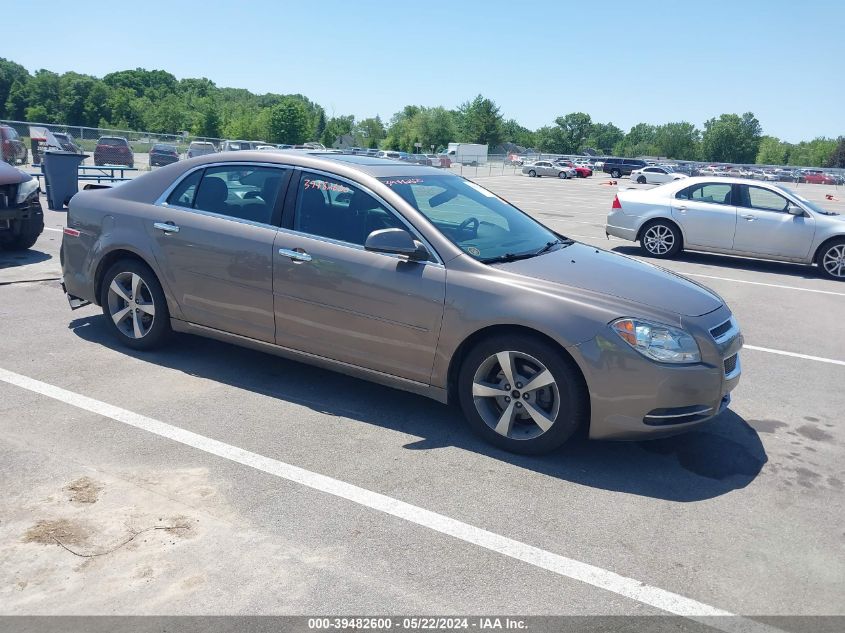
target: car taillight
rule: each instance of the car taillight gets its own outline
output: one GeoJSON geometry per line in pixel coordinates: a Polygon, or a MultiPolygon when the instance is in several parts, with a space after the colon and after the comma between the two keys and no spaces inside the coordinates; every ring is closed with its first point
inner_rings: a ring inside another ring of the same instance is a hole
{"type": "Polygon", "coordinates": [[[617,195],[616,197],[615,195],[612,205],[612,209],[622,209],[622,206],[619,200],[617,195]]]}

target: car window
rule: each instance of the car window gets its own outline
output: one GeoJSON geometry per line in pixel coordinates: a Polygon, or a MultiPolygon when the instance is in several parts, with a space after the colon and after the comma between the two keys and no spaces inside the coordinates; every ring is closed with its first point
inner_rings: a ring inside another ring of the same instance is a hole
{"type": "Polygon", "coordinates": [[[167,204],[172,205],[185,207],[189,208],[193,207],[193,203],[196,189],[202,175],[202,169],[195,171],[181,181],[167,199],[167,204]]]}
{"type": "Polygon", "coordinates": [[[194,208],[227,216],[234,218],[269,224],[271,220],[284,175],[284,169],[246,165],[227,165],[206,168],[193,200],[194,208]]]}
{"type": "Polygon", "coordinates": [[[294,230],[309,234],[363,246],[371,232],[387,228],[407,228],[399,218],[371,195],[349,183],[321,175],[304,172],[299,182],[294,215],[294,230]]]}
{"type": "Polygon", "coordinates": [[[741,206],[761,210],[781,212],[785,212],[789,203],[786,198],[768,189],[753,186],[741,185],[741,206]]]}
{"type": "Polygon", "coordinates": [[[726,183],[706,183],[693,186],[676,193],[676,198],[699,202],[703,202],[721,204],[731,204],[731,185],[726,183]]]}
{"type": "Polygon", "coordinates": [[[97,143],[101,145],[118,146],[127,146],[127,141],[121,138],[117,138],[103,137],[97,143]]]}

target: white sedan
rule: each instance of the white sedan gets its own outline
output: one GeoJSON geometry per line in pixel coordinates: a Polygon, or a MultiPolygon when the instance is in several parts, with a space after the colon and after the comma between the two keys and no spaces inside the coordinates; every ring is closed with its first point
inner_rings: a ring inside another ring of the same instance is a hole
{"type": "Polygon", "coordinates": [[[630,177],[630,181],[642,184],[660,184],[686,178],[688,175],[673,171],[670,167],[660,166],[648,166],[643,168],[632,170],[630,177]]]}
{"type": "Polygon", "coordinates": [[[672,257],[686,249],[816,265],[820,274],[831,279],[845,281],[845,216],[827,211],[782,185],[746,179],[713,176],[688,178],[649,189],[634,189],[620,190],[613,202],[606,224],[606,235],[638,242],[647,255],[660,258],[672,257]]]}

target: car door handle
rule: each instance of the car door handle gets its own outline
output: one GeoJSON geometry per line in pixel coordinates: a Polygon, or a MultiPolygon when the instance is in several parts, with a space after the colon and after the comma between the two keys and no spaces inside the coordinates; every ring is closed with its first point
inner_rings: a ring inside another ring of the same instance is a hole
{"type": "Polygon", "coordinates": [[[180,228],[172,222],[157,222],[153,224],[154,228],[164,231],[166,233],[179,233],[180,228]]]}
{"type": "Polygon", "coordinates": [[[740,216],[744,219],[745,219],[748,221],[754,221],[756,218],[756,216],[752,215],[744,215],[740,216]]]}
{"type": "Polygon", "coordinates": [[[292,260],[298,262],[308,262],[312,261],[312,257],[307,253],[295,250],[282,248],[278,250],[279,254],[283,256],[288,257],[292,260]]]}
{"type": "Polygon", "coordinates": [[[678,210],[682,212],[686,212],[687,208],[685,205],[682,205],[678,207],[678,210]]]}

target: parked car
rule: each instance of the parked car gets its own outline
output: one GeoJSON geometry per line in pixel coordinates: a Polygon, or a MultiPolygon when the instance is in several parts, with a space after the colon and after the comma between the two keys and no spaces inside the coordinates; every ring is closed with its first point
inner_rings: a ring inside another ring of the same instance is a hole
{"type": "Polygon", "coordinates": [[[186,153],[186,158],[195,158],[193,157],[216,153],[217,149],[213,143],[200,141],[192,141],[189,146],[186,153]]]}
{"type": "Polygon", "coordinates": [[[676,172],[671,167],[655,166],[648,166],[642,168],[633,170],[630,176],[630,180],[639,184],[660,184],[688,177],[684,174],[676,172]]]}
{"type": "Polygon", "coordinates": [[[417,164],[428,166],[432,166],[431,160],[424,154],[410,154],[410,162],[413,162],[417,164]]]}
{"type": "Polygon", "coordinates": [[[450,169],[452,164],[452,161],[450,157],[447,153],[439,153],[437,155],[440,161],[440,167],[450,169]]]}
{"type": "Polygon", "coordinates": [[[602,171],[609,174],[614,178],[619,178],[622,176],[629,176],[634,169],[642,168],[647,166],[646,162],[639,159],[617,158],[606,158],[602,167],[602,171]]]}
{"type": "Polygon", "coordinates": [[[94,152],[94,164],[98,166],[107,165],[123,165],[130,168],[134,167],[134,155],[126,137],[108,136],[101,136],[97,142],[94,152]]]}
{"type": "Polygon", "coordinates": [[[294,146],[290,144],[277,144],[274,146],[278,149],[290,149],[294,146]]]}
{"type": "Polygon", "coordinates": [[[251,145],[249,141],[239,140],[228,140],[223,142],[220,149],[221,152],[232,151],[240,151],[247,150],[251,149],[251,145]]]}
{"type": "Polygon", "coordinates": [[[441,167],[441,159],[435,154],[426,154],[425,156],[429,161],[428,165],[435,167],[441,167]]]}
{"type": "Polygon", "coordinates": [[[121,345],[144,351],[164,345],[171,331],[195,333],[311,363],[448,402],[459,402],[470,426],[485,439],[508,451],[537,454],[555,449],[583,426],[591,438],[642,439],[688,430],[724,411],[739,379],[742,337],[730,310],[716,294],[669,271],[565,238],[475,183],[434,168],[341,155],[251,152],[226,159],[211,155],[145,174],[110,190],[83,191],[71,199],[61,258],[65,291],[73,307],[95,302],[103,308],[103,324],[121,345]]]}
{"type": "Polygon", "coordinates": [[[379,158],[385,158],[397,160],[401,158],[400,152],[396,151],[388,150],[380,151],[378,155],[379,158]]]}
{"type": "Polygon", "coordinates": [[[28,150],[15,129],[8,125],[0,125],[0,161],[8,163],[12,165],[19,164],[26,164],[28,161],[28,150]]]}
{"type": "Polygon", "coordinates": [[[28,174],[4,162],[0,162],[0,250],[24,250],[33,246],[44,229],[43,212],[39,195],[39,181],[28,174]]]}
{"type": "Polygon", "coordinates": [[[171,164],[179,160],[179,155],[177,147],[171,144],[157,143],[152,146],[149,155],[149,163],[151,167],[156,166],[161,166],[171,164]]]}
{"type": "Polygon", "coordinates": [[[567,166],[559,166],[554,164],[550,161],[537,161],[523,166],[522,173],[532,177],[540,177],[544,176],[557,177],[563,179],[578,177],[575,169],[567,166]]]}
{"type": "Polygon", "coordinates": [[[567,159],[557,159],[554,163],[555,165],[568,167],[575,171],[575,176],[582,178],[592,177],[593,172],[591,168],[583,164],[577,164],[567,159]]]}
{"type": "Polygon", "coordinates": [[[825,210],[785,186],[744,179],[696,177],[673,182],[653,189],[620,191],[614,200],[606,224],[606,234],[632,241],[639,241],[643,251],[650,256],[665,258],[675,256],[684,249],[737,255],[817,265],[820,275],[845,282],[845,217],[825,210]]]}
{"type": "Polygon", "coordinates": [[[69,133],[54,132],[53,134],[54,138],[58,141],[62,150],[77,153],[82,153],[82,149],[76,144],[73,136],[69,133]]]}
{"type": "Polygon", "coordinates": [[[820,170],[807,169],[803,171],[803,177],[805,183],[818,184],[837,185],[837,181],[835,178],[820,170]]]}

